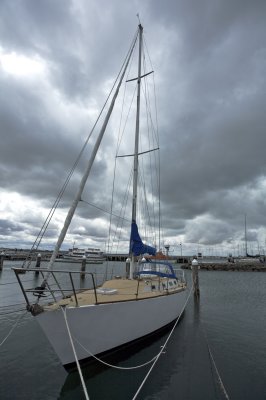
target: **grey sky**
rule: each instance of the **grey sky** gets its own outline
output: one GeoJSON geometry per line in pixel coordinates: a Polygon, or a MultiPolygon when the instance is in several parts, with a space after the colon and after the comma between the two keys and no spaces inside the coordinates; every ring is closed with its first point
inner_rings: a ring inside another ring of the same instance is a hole
{"type": "MultiPolygon", "coordinates": [[[[202,247],[205,252],[208,245],[230,250],[243,246],[244,230],[244,214],[247,214],[248,234],[256,253],[258,246],[266,247],[265,197],[266,193],[265,129],[266,123],[266,2],[262,0],[247,1],[199,0],[132,1],[114,0],[67,1],[1,0],[0,5],[0,192],[0,247],[29,246],[42,223],[96,118],[96,111],[100,109],[125,56],[137,26],[136,12],[140,14],[157,78],[158,112],[162,166],[162,207],[166,241],[177,246],[182,241],[184,251],[193,252],[202,247]],[[29,65],[27,59],[36,62],[29,65]]],[[[88,240],[83,243],[104,246],[106,239],[106,228],[97,210],[81,205],[77,222],[73,224],[66,247],[84,231],[88,240]]],[[[107,187],[108,157],[109,142],[106,138],[94,168],[87,199],[104,208],[102,188],[107,187]]],[[[47,244],[53,244],[61,219],[61,210],[48,233],[47,244]]],[[[73,196],[69,191],[63,205],[73,196]]]]}

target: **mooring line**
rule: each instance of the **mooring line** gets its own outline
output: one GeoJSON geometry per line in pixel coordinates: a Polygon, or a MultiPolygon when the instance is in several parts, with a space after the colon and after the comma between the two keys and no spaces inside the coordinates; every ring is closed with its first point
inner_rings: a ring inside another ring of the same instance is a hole
{"type": "Polygon", "coordinates": [[[192,292],[193,288],[192,286],[191,289],[186,301],[181,312],[178,317],[175,323],[166,340],[160,351],[148,372],[145,377],[134,396],[131,400],[135,400],[140,392],[145,383],[153,369],[159,358],[164,351],[165,348],[176,327],[178,322],[184,311],[192,292]]]}
{"type": "Polygon", "coordinates": [[[229,400],[230,400],[229,396],[226,390],[220,375],[217,367],[213,356],[209,346],[207,342],[207,344],[208,350],[212,361],[217,375],[220,386],[224,394],[226,399],[229,400]]]}
{"type": "Polygon", "coordinates": [[[27,314],[27,310],[26,312],[20,315],[19,316],[17,320],[10,330],[6,337],[4,338],[0,344],[0,348],[1,347],[12,333],[17,326],[22,317],[26,315],[27,314]]]}
{"type": "Polygon", "coordinates": [[[131,370],[141,368],[148,365],[154,361],[158,356],[159,353],[150,360],[146,362],[145,363],[130,367],[121,367],[116,365],[110,364],[104,361],[96,356],[92,353],[86,348],[74,337],[73,337],[76,342],[82,347],[84,351],[88,353],[89,355],[102,364],[111,368],[122,370],[131,370]]]}
{"type": "Polygon", "coordinates": [[[218,380],[219,384],[224,395],[227,400],[230,400],[229,396],[226,390],[224,385],[220,374],[216,364],[212,353],[210,348],[205,330],[203,326],[203,324],[201,321],[201,328],[203,335],[204,336],[208,351],[210,357],[210,361],[211,361],[214,367],[218,380]]]}
{"type": "Polygon", "coordinates": [[[89,396],[87,392],[87,390],[82,373],[78,359],[73,341],[69,327],[66,314],[66,310],[65,306],[61,306],[61,309],[64,317],[67,330],[74,355],[80,378],[82,385],[84,393],[86,400],[89,400],[89,396]]]}

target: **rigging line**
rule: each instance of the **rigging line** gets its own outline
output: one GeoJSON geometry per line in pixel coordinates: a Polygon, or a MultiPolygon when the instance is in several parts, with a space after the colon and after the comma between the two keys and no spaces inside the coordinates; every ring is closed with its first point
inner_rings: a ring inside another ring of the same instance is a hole
{"type": "MultiPolygon", "coordinates": [[[[113,205],[114,197],[115,184],[116,168],[116,159],[115,157],[114,163],[113,180],[112,185],[111,204],[111,211],[109,221],[108,240],[107,244],[108,254],[110,253],[110,241],[112,222],[113,205]]],[[[109,264],[108,262],[108,258],[107,256],[107,261],[105,269],[105,281],[107,278],[107,272],[109,264]]]]}
{"type": "MultiPolygon", "coordinates": [[[[155,77],[153,73],[153,83],[154,101],[154,106],[153,106],[155,110],[155,126],[154,126],[152,118],[151,119],[151,123],[154,130],[156,142],[159,144],[158,124],[158,120],[157,105],[157,100],[155,88],[155,77]]],[[[147,45],[144,39],[144,46],[145,46],[149,61],[150,61],[151,67],[153,70],[153,67],[149,54],[147,45]]],[[[146,62],[146,57],[145,60],[146,62]]],[[[149,104],[151,103],[150,101],[149,104]]],[[[150,109],[151,111],[151,108],[150,109]]]]}
{"type": "MultiPolygon", "coordinates": [[[[117,156],[122,140],[125,130],[127,122],[133,102],[134,96],[135,98],[136,86],[135,88],[128,111],[124,124],[124,127],[121,133],[121,130],[123,113],[125,101],[125,97],[127,86],[125,82],[124,88],[124,92],[122,104],[121,114],[120,118],[119,131],[118,135],[117,140],[116,154],[114,164],[113,181],[112,185],[111,204],[111,210],[109,222],[108,241],[107,245],[108,251],[109,254],[110,249],[111,232],[112,224],[112,220],[113,206],[114,200],[115,184],[116,174],[117,156]]],[[[135,48],[137,47],[134,47],[133,53],[131,58],[130,61],[129,69],[127,75],[128,78],[131,69],[133,56],[134,56],[135,48]]],[[[105,279],[107,279],[107,272],[109,264],[109,260],[107,258],[107,261],[105,269],[105,279]]],[[[112,243],[112,247],[111,248],[113,248],[113,239],[112,243]]],[[[121,216],[121,211],[120,214],[121,216]]]]}
{"type": "MultiPolygon", "coordinates": [[[[157,134],[158,144],[159,142],[158,126],[158,122],[157,103],[157,99],[155,87],[155,78],[153,73],[153,78],[154,96],[155,103],[156,117],[156,122],[157,134]]],[[[153,66],[149,53],[147,44],[145,38],[145,34],[143,35],[144,41],[144,46],[146,49],[146,50],[150,64],[151,64],[151,68],[154,69],[153,66]]]]}
{"type": "MultiPolygon", "coordinates": [[[[153,169],[151,168],[152,164],[152,156],[153,155],[149,154],[149,160],[150,170],[151,172],[149,178],[151,187],[152,205],[152,211],[150,216],[150,211],[148,206],[147,195],[147,191],[144,177],[144,171],[143,173],[142,179],[144,183],[143,189],[144,191],[144,196],[146,204],[146,208],[148,212],[149,225],[155,229],[155,218],[154,201],[155,197],[153,179],[153,169]],[[151,215],[153,220],[153,226],[151,223],[151,215]]],[[[147,125],[148,135],[149,148],[153,147],[154,145],[154,141],[151,145],[150,131],[149,120],[148,116],[149,112],[149,108],[147,98],[148,100],[147,92],[148,90],[147,85],[147,81],[148,80],[144,79],[144,88],[142,85],[142,90],[144,95],[146,107],[146,121],[147,125]]],[[[142,158],[142,164],[143,172],[144,170],[144,161],[142,158]]],[[[154,160],[156,160],[156,158],[154,155],[154,160]]],[[[144,65],[144,69],[145,71],[145,67],[144,65]]]]}
{"type": "Polygon", "coordinates": [[[116,156],[118,153],[118,151],[121,143],[123,132],[121,136],[121,130],[123,115],[124,111],[125,101],[126,90],[127,86],[125,82],[124,86],[124,90],[122,102],[121,112],[119,126],[117,138],[116,151],[116,156]]]}
{"type": "MultiPolygon", "coordinates": [[[[161,246],[161,233],[160,235],[161,229],[161,213],[160,188],[161,184],[160,167],[160,154],[158,157],[159,168],[158,175],[158,180],[159,200],[159,249],[161,246]]],[[[159,135],[158,120],[158,115],[157,100],[156,91],[155,78],[155,74],[153,74],[153,82],[155,106],[156,124],[156,129],[157,137],[158,147],[160,147],[159,135]]],[[[145,39],[145,35],[143,35],[144,41],[144,46],[146,49],[147,54],[152,68],[154,70],[153,66],[149,53],[147,44],[145,39]]]]}
{"type": "Polygon", "coordinates": [[[97,206],[96,205],[86,201],[82,199],[80,199],[80,201],[85,203],[103,212],[107,214],[115,217],[121,219],[125,219],[125,220],[130,222],[130,220],[122,217],[106,210],[104,210],[104,209],[97,206]]]}
{"type": "Polygon", "coordinates": [[[23,314],[19,315],[19,316],[17,320],[10,330],[6,337],[4,338],[0,344],[0,348],[1,347],[12,333],[18,324],[22,317],[26,315],[28,311],[24,312],[23,314]]]}
{"type": "MultiPolygon", "coordinates": [[[[143,174],[144,176],[144,171],[140,171],[140,184],[142,181],[142,189],[140,192],[143,196],[144,198],[142,202],[145,205],[141,206],[143,207],[143,214],[144,216],[147,215],[147,222],[149,223],[145,223],[145,228],[147,225],[154,229],[153,224],[152,226],[150,212],[148,204],[147,194],[145,180],[143,174]],[[146,209],[146,213],[145,211],[146,209]]],[[[141,202],[141,199],[140,200],[141,202]]]]}
{"type": "Polygon", "coordinates": [[[107,112],[105,117],[101,128],[87,164],[85,171],[79,183],[78,190],[66,215],[63,226],[54,248],[48,265],[46,274],[41,286],[45,288],[47,281],[52,269],[60,248],[65,238],[79,202],[81,195],[83,191],[88,178],[90,174],[98,151],[105,133],[107,125],[109,121],[117,99],[121,85],[129,63],[133,49],[133,46],[130,50],[130,52],[117,85],[107,112]]]}
{"type": "MultiPolygon", "coordinates": [[[[130,111],[133,103],[133,100],[135,95],[136,87],[133,94],[126,118],[122,132],[121,133],[122,117],[124,107],[125,95],[127,86],[125,82],[124,91],[124,93],[122,106],[120,122],[119,127],[119,133],[117,138],[117,142],[116,153],[114,164],[113,181],[112,185],[111,204],[111,212],[109,222],[108,244],[108,253],[109,251],[111,236],[112,220],[112,216],[114,203],[114,198],[115,186],[116,174],[117,156],[122,140],[125,130],[130,111]]],[[[108,263],[107,261],[105,270],[105,274],[107,277],[107,273],[108,263]]],[[[130,64],[128,73],[128,75],[132,65],[132,57],[130,61],[130,64]]],[[[133,53],[135,51],[135,47],[134,46],[134,50],[133,53]]],[[[112,249],[113,247],[113,241],[112,243],[112,249]]],[[[120,214],[121,216],[121,212],[120,210],[120,214]]]]}
{"type": "MultiPolygon", "coordinates": [[[[131,176],[130,177],[129,178],[126,192],[125,192],[123,201],[120,211],[119,219],[117,220],[116,229],[114,234],[112,238],[111,249],[112,252],[113,250],[115,237],[116,237],[117,230],[119,229],[119,221],[121,221],[121,232],[122,230],[124,220],[129,220],[125,219],[125,207],[123,204],[127,204],[128,195],[129,193],[129,189],[131,178],[131,176]],[[122,218],[121,216],[124,208],[124,212],[122,218]]],[[[112,191],[111,208],[111,212],[113,211],[114,195],[115,189],[116,169],[117,161],[115,157],[115,162],[113,178],[112,191]]],[[[111,239],[112,219],[112,214],[110,214],[109,226],[108,239],[108,253],[109,251],[111,239]]],[[[107,270],[109,265],[107,260],[105,271],[105,279],[107,279],[107,270]]],[[[116,249],[116,254],[117,252],[121,233],[118,237],[118,241],[116,249]]],[[[131,171],[131,175],[133,176],[133,171],[131,171]]]]}
{"type": "MultiPolygon", "coordinates": [[[[149,100],[149,96],[147,94],[148,92],[147,81],[145,78],[144,83],[145,83],[144,86],[143,90],[146,106],[147,113],[146,114],[146,119],[148,134],[149,143],[149,147],[153,146],[154,148],[155,144],[150,138],[150,130],[148,114],[150,112],[149,105],[147,100],[149,100]],[[151,143],[152,141],[152,145],[151,143]]],[[[155,193],[153,181],[153,177],[152,160],[152,154],[149,154],[149,162],[151,174],[150,175],[151,190],[152,200],[153,198],[152,205],[153,205],[152,210],[153,211],[152,214],[154,226],[154,230],[155,228],[155,209],[154,205],[155,193]]],[[[154,155],[154,160],[156,160],[156,155],[154,155]]],[[[155,172],[156,170],[156,164],[155,166],[155,172]]]]}
{"type": "MultiPolygon", "coordinates": [[[[150,98],[150,94],[149,90],[148,79],[145,78],[144,81],[144,88],[142,87],[146,104],[147,116],[148,120],[150,121],[151,131],[154,132],[155,130],[153,122],[152,113],[151,103],[150,98]]],[[[146,57],[144,57],[143,62],[143,69],[146,70],[146,57]]],[[[154,139],[157,145],[158,145],[156,138],[155,136],[154,139]]]]}
{"type": "MultiPolygon", "coordinates": [[[[1,322],[3,326],[3,323],[4,322],[13,323],[14,321],[13,317],[12,319],[7,317],[5,317],[5,314],[0,314],[2,316],[4,316],[3,321],[2,319],[3,322],[1,322]]],[[[25,311],[25,306],[24,309],[21,311],[25,311]]]]}
{"type": "Polygon", "coordinates": [[[119,219],[117,222],[116,228],[115,232],[113,236],[116,237],[116,234],[119,228],[122,229],[123,225],[123,221],[125,220],[124,215],[125,217],[126,207],[126,206],[128,199],[130,187],[132,181],[133,173],[133,168],[132,166],[128,180],[126,189],[122,200],[122,204],[120,210],[120,214],[118,215],[123,216],[120,218],[121,222],[121,228],[119,225],[119,219]]]}
{"type": "MultiPolygon", "coordinates": [[[[107,246],[108,250],[108,254],[110,251],[110,241],[111,237],[112,219],[113,208],[114,198],[115,185],[116,173],[116,169],[117,161],[115,156],[114,162],[113,179],[112,183],[111,204],[111,211],[109,220],[108,241],[107,246]]],[[[118,154],[119,148],[122,140],[123,132],[123,130],[121,135],[121,132],[122,120],[125,101],[126,88],[127,88],[126,84],[124,84],[124,92],[123,96],[121,113],[117,140],[116,151],[116,155],[118,154]]],[[[107,278],[107,274],[109,265],[108,258],[107,261],[105,269],[105,281],[107,278]]],[[[132,64],[132,57],[130,61],[129,69],[130,71],[132,64]]]]}
{"type": "MultiPolygon", "coordinates": [[[[121,73],[125,64],[132,47],[134,44],[138,34],[138,29],[137,29],[128,52],[114,83],[104,104],[91,130],[89,135],[84,144],[78,156],[67,177],[53,205],[47,216],[45,221],[42,226],[40,231],[35,240],[29,254],[30,255],[34,249],[35,244],[37,250],[44,235],[50,222],[59,203],[71,178],[78,163],[84,151],[93,132],[98,122],[115,87],[121,73]]],[[[23,262],[22,267],[26,264],[27,259],[23,262]]],[[[28,263],[28,267],[30,266],[31,260],[28,263]]]]}
{"type": "Polygon", "coordinates": [[[25,305],[22,309],[12,310],[13,311],[0,312],[0,316],[3,316],[17,313],[25,310],[25,305]]]}
{"type": "Polygon", "coordinates": [[[160,351],[152,365],[145,377],[134,396],[131,400],[135,400],[140,392],[145,383],[153,369],[159,358],[164,351],[164,350],[174,331],[180,318],[181,317],[190,298],[193,289],[193,285],[190,290],[190,292],[182,309],[181,312],[178,317],[166,340],[160,351]]]}
{"type": "Polygon", "coordinates": [[[0,308],[0,310],[3,308],[11,307],[19,305],[23,306],[21,305],[25,305],[25,302],[21,303],[17,303],[5,305],[1,305],[0,308]]]}
{"type": "Polygon", "coordinates": [[[158,146],[159,149],[159,142],[157,137],[156,136],[156,131],[153,122],[151,106],[150,93],[149,89],[146,78],[145,80],[145,86],[143,90],[143,92],[145,100],[147,113],[146,114],[147,119],[147,123],[149,138],[151,141],[153,147],[158,146]],[[150,138],[150,131],[151,133],[151,139],[150,138]]]}
{"type": "Polygon", "coordinates": [[[148,205],[147,186],[145,182],[145,175],[144,170],[145,172],[144,165],[144,161],[143,159],[141,160],[142,164],[142,171],[140,179],[140,182],[142,179],[143,185],[143,192],[145,201],[144,203],[146,206],[149,224],[155,231],[155,208],[154,210],[155,197],[153,181],[153,174],[152,161],[152,157],[150,153],[148,158],[149,162],[150,170],[151,171],[148,178],[149,178],[150,186],[151,198],[152,198],[151,202],[152,204],[151,209],[151,213],[148,205]],[[152,222],[151,222],[153,219],[153,225],[152,222]]]}
{"type": "Polygon", "coordinates": [[[120,157],[117,155],[121,145],[122,139],[124,135],[128,119],[131,111],[132,105],[136,95],[137,88],[137,84],[136,83],[134,90],[134,91],[132,95],[131,102],[129,106],[128,110],[124,124],[124,127],[121,134],[120,133],[120,137],[118,141],[117,148],[116,157],[120,157]]]}
{"type": "MultiPolygon", "coordinates": [[[[108,252],[109,254],[110,250],[112,251],[114,243],[114,238],[111,239],[112,221],[112,214],[114,203],[115,182],[116,172],[116,157],[115,160],[113,176],[112,190],[111,199],[111,210],[109,222],[108,241],[108,252]]],[[[105,280],[107,277],[108,262],[106,263],[105,272],[105,280]]],[[[117,222],[117,226],[118,224],[118,223],[119,219],[117,222]]],[[[121,212],[120,210],[120,214],[121,216],[121,212]]]]}
{"type": "Polygon", "coordinates": [[[74,355],[76,363],[80,377],[84,393],[86,400],[89,400],[89,396],[87,392],[87,390],[82,373],[80,366],[75,349],[73,341],[69,327],[66,314],[66,308],[63,307],[65,306],[61,306],[61,309],[64,317],[67,330],[69,338],[74,355]]]}
{"type": "MultiPolygon", "coordinates": [[[[154,126],[152,117],[151,112],[151,105],[149,89],[147,81],[147,79],[144,79],[145,84],[142,88],[145,100],[147,113],[146,114],[147,121],[147,125],[149,141],[151,141],[153,146],[158,145],[158,134],[156,138],[156,131],[154,126]],[[151,133],[151,139],[150,136],[150,131],[151,133]]],[[[156,188],[157,187],[159,192],[158,183],[158,171],[157,164],[155,164],[155,182],[157,182],[156,188]]],[[[155,196],[155,191],[153,181],[153,175],[152,173],[151,178],[152,195],[155,196]]],[[[155,217],[154,202],[153,204],[153,213],[154,225],[156,225],[155,222],[156,218],[155,217]]],[[[150,166],[152,162],[152,156],[150,153],[150,166]]],[[[156,163],[156,156],[154,153],[154,160],[156,163]]],[[[144,70],[146,67],[146,59],[145,57],[145,61],[144,70]]],[[[158,154],[158,158],[159,160],[159,156],[158,154]]]]}
{"type": "MultiPolygon", "coordinates": [[[[124,88],[124,92],[123,96],[121,112],[120,121],[117,140],[116,156],[117,156],[121,143],[122,140],[129,115],[135,95],[136,89],[137,84],[135,87],[135,88],[129,108],[124,124],[124,126],[123,130],[121,130],[122,124],[123,115],[124,113],[125,97],[128,86],[125,80],[124,88]]],[[[135,55],[136,47],[136,45],[134,48],[128,69],[127,78],[128,78],[133,63],[133,59],[135,55]]]]}
{"type": "MultiPolygon", "coordinates": [[[[125,216],[126,211],[126,207],[128,200],[129,195],[130,187],[133,177],[133,165],[131,171],[131,172],[129,177],[127,186],[126,191],[125,191],[122,205],[120,213],[124,216],[125,216]]],[[[120,230],[119,234],[117,237],[116,253],[118,252],[118,248],[120,241],[123,225],[124,219],[125,218],[121,219],[121,226],[118,225],[119,221],[118,221],[115,232],[113,236],[113,241],[112,245],[114,245],[114,241],[116,237],[118,231],[120,230]]]]}

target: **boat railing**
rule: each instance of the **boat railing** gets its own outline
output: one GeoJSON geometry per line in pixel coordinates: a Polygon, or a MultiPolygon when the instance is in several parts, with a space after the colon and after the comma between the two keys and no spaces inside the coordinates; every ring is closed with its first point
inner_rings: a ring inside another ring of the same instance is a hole
{"type": "MultiPolygon", "coordinates": [[[[94,304],[98,304],[97,289],[104,281],[104,274],[101,274],[84,271],[70,270],[49,270],[46,268],[12,268],[14,272],[23,295],[26,302],[27,309],[34,314],[44,311],[42,307],[51,305],[60,301],[61,300],[71,298],[73,299],[73,303],[77,308],[79,305],[78,294],[85,291],[90,291],[90,293],[94,298],[94,304]],[[24,279],[26,273],[32,273],[32,279],[24,279]],[[49,271],[49,279],[45,280],[45,279],[49,271]],[[103,276],[99,279],[99,275],[103,276]],[[40,283],[45,281],[45,284],[40,283]]],[[[183,270],[179,269],[174,269],[177,281],[182,285],[185,281],[185,275],[183,270]]],[[[138,298],[139,292],[139,279],[137,279],[137,283],[136,298],[138,298]]],[[[168,284],[162,289],[167,291],[169,289],[168,284]]]]}
{"type": "Polygon", "coordinates": [[[14,272],[27,305],[27,308],[30,312],[33,304],[49,304],[73,296],[76,306],[79,306],[77,294],[82,291],[91,290],[95,298],[95,304],[97,304],[97,281],[94,273],[85,271],[55,270],[51,270],[39,268],[12,268],[14,272]],[[37,285],[39,278],[37,277],[41,276],[43,280],[49,271],[49,278],[44,285],[35,286],[37,285]],[[25,275],[25,273],[30,273],[30,272],[34,273],[34,278],[31,280],[25,280],[20,277],[25,275]],[[88,281],[87,277],[91,277],[88,281]]]}

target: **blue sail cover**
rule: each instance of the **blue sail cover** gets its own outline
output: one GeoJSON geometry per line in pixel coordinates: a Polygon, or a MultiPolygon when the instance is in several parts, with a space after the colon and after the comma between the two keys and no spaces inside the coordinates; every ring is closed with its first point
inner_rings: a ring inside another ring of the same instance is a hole
{"type": "Polygon", "coordinates": [[[140,268],[138,272],[136,272],[136,275],[153,275],[162,277],[171,278],[177,279],[173,267],[169,262],[161,260],[146,260],[145,263],[141,263],[139,268],[140,268]],[[146,265],[150,265],[150,269],[148,269],[142,270],[140,266],[144,264],[146,265]],[[162,273],[161,268],[162,266],[166,267],[162,269],[164,270],[162,273]],[[166,266],[167,268],[168,266],[168,272],[167,270],[166,266]]]}
{"type": "Polygon", "coordinates": [[[138,232],[138,228],[136,222],[132,221],[131,229],[130,244],[130,252],[132,252],[134,256],[136,256],[147,253],[151,255],[155,255],[156,253],[156,249],[150,246],[144,244],[141,239],[138,232]]]}

